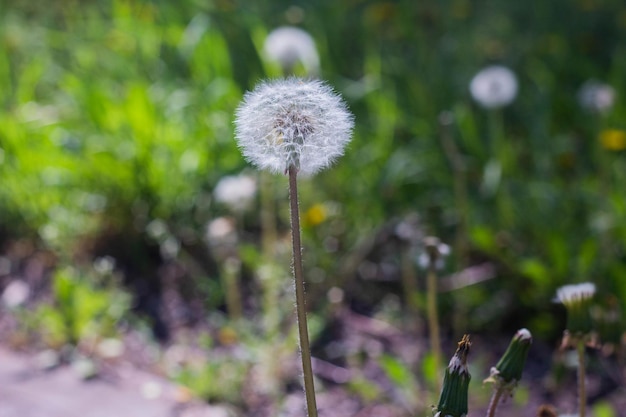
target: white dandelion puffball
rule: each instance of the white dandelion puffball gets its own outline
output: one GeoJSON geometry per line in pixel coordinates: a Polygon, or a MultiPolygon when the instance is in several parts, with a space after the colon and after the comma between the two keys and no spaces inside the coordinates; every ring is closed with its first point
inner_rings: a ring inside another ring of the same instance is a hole
{"type": "Polygon", "coordinates": [[[241,175],[231,176],[226,176],[220,179],[213,192],[215,200],[228,206],[229,206],[236,211],[242,211],[249,207],[255,198],[257,190],[257,184],[255,178],[242,174],[241,175]]]}
{"type": "Polygon", "coordinates": [[[614,105],[616,94],[615,90],[612,86],[593,80],[589,80],[582,85],[578,93],[578,101],[580,106],[587,111],[598,113],[605,113],[611,110],[614,105]]]}
{"type": "Polygon", "coordinates": [[[308,74],[316,74],[319,69],[319,57],[314,39],[308,32],[296,27],[284,26],[273,30],[266,38],[264,44],[264,54],[268,59],[279,63],[285,71],[290,72],[299,61],[302,64],[308,74]]]}
{"type": "Polygon", "coordinates": [[[293,165],[302,175],[311,175],[327,167],[343,154],[345,147],[350,140],[354,122],[352,115],[341,98],[326,84],[317,80],[305,80],[297,78],[290,78],[263,82],[251,92],[246,93],[242,102],[236,110],[235,131],[236,140],[245,158],[260,169],[266,169],[276,173],[286,172],[293,165]]]}
{"type": "Polygon", "coordinates": [[[473,77],[470,83],[470,92],[474,100],[484,107],[490,109],[503,107],[511,103],[516,97],[518,89],[518,84],[516,76],[509,68],[503,66],[495,65],[484,68],[473,77]]]}

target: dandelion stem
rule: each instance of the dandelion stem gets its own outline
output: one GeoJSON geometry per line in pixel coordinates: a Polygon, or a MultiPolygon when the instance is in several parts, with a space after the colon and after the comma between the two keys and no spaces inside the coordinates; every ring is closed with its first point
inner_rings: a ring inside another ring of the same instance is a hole
{"type": "Polygon", "coordinates": [[[293,268],[295,283],[297,319],[298,325],[304,384],[308,415],[310,417],[317,417],[317,410],[310,350],[306,315],[305,292],[302,262],[299,211],[298,203],[297,180],[297,170],[295,166],[291,165],[288,170],[289,178],[290,206],[293,252],[293,268]]]}
{"type": "Polygon", "coordinates": [[[437,308],[437,276],[435,262],[431,260],[427,275],[427,312],[431,345],[431,351],[433,359],[435,372],[436,392],[441,391],[441,380],[440,376],[441,360],[441,345],[439,329],[439,322],[437,308]]]}
{"type": "Polygon", "coordinates": [[[491,398],[487,411],[486,417],[494,417],[497,406],[505,390],[503,386],[499,385],[495,390],[491,398]]]}
{"type": "Polygon", "coordinates": [[[449,115],[440,116],[441,140],[444,151],[448,159],[453,172],[453,194],[457,212],[458,222],[455,245],[455,250],[460,268],[467,266],[468,259],[467,252],[467,234],[469,229],[468,225],[469,201],[467,190],[467,178],[465,164],[463,160],[463,156],[459,150],[452,136],[450,126],[452,122],[449,115]]]}
{"type": "Polygon", "coordinates": [[[578,378],[579,400],[579,417],[585,417],[586,411],[586,400],[585,377],[585,343],[582,337],[577,342],[576,349],[577,347],[578,361],[578,378]]]}

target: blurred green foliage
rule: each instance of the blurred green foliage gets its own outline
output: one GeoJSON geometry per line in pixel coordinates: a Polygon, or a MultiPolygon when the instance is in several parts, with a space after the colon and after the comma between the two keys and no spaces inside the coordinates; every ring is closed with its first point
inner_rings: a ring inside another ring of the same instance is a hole
{"type": "MultiPolygon", "coordinates": [[[[293,23],[311,32],[321,54],[322,75],[344,95],[357,119],[356,135],[346,154],[335,167],[302,184],[302,211],[321,203],[333,206],[333,215],[305,228],[308,263],[318,266],[314,285],[340,285],[347,277],[336,277],[351,251],[390,219],[418,212],[426,231],[451,243],[460,236],[470,249],[450,270],[488,259],[498,265],[499,277],[479,287],[462,289],[442,306],[469,317],[468,329],[498,325],[497,321],[522,307],[526,326],[553,334],[561,328],[547,319],[555,287],[586,279],[597,283],[601,292],[626,299],[626,151],[603,148],[598,138],[606,129],[625,132],[626,13],[620,0],[589,0],[519,3],[492,1],[390,1],[248,2],[231,0],[166,2],[115,0],[96,2],[27,2],[6,0],[0,4],[0,230],[10,235],[36,234],[68,260],[83,241],[113,230],[123,235],[125,230],[144,232],[153,219],[164,221],[177,239],[203,240],[206,221],[224,213],[212,203],[211,192],[220,178],[246,168],[233,139],[232,114],[243,93],[265,76],[277,74],[276,68],[262,59],[263,38],[276,26],[293,23]],[[499,111],[487,111],[473,103],[467,89],[470,79],[481,67],[493,63],[506,64],[519,75],[520,93],[513,105],[499,111]],[[580,85],[593,78],[609,83],[617,92],[617,102],[607,114],[591,114],[578,107],[576,95],[580,85]],[[444,136],[455,145],[454,155],[445,149],[444,136]],[[496,302],[503,293],[511,303],[496,302]],[[454,156],[462,162],[460,168],[451,163],[454,156]],[[499,175],[488,177],[496,165],[499,175]]],[[[258,220],[248,215],[241,226],[249,235],[258,230],[258,220]]],[[[279,228],[287,223],[281,194],[277,192],[279,228]]]]}
{"type": "Polygon", "coordinates": [[[102,339],[119,336],[120,324],[128,315],[131,305],[131,297],[114,282],[105,283],[101,278],[68,268],[56,272],[52,278],[52,292],[53,300],[49,303],[42,303],[32,310],[23,309],[18,311],[23,327],[18,330],[27,338],[39,338],[32,341],[37,344],[57,349],[65,347],[75,347],[81,345],[94,345],[102,339]]]}

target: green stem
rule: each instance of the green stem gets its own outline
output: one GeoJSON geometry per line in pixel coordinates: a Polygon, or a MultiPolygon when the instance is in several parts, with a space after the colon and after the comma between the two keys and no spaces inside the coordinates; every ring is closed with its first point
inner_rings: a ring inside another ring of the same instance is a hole
{"type": "Polygon", "coordinates": [[[240,261],[237,259],[232,257],[225,260],[222,270],[224,285],[226,293],[226,301],[229,318],[235,320],[240,319],[243,315],[243,310],[241,301],[241,297],[238,280],[240,271],[240,261]]]}
{"type": "Polygon", "coordinates": [[[578,364],[578,377],[579,399],[579,417],[585,417],[586,411],[586,400],[585,377],[585,343],[582,338],[577,342],[578,364]]]}
{"type": "Polygon", "coordinates": [[[458,219],[458,223],[455,242],[455,253],[458,260],[458,266],[460,270],[467,265],[468,261],[467,250],[467,238],[469,227],[468,215],[469,213],[469,199],[467,189],[467,179],[465,163],[461,154],[454,140],[450,131],[450,122],[443,120],[440,122],[441,134],[441,139],[444,152],[449,161],[453,174],[453,193],[458,219]]]}
{"type": "Polygon", "coordinates": [[[504,392],[504,390],[502,386],[498,386],[494,392],[492,396],[488,407],[486,416],[489,417],[494,417],[497,406],[504,392]]]}
{"type": "Polygon", "coordinates": [[[292,165],[288,169],[289,177],[290,206],[293,252],[293,269],[295,281],[296,303],[297,316],[303,372],[304,385],[308,415],[310,417],[317,417],[317,410],[310,350],[306,314],[305,291],[302,261],[299,212],[298,202],[297,181],[297,169],[292,165]]]}
{"type": "Polygon", "coordinates": [[[437,274],[436,274],[434,262],[431,259],[431,264],[428,270],[427,277],[427,311],[432,353],[435,371],[436,392],[441,392],[441,387],[440,369],[441,367],[441,346],[439,328],[439,322],[437,308],[437,274]]]}

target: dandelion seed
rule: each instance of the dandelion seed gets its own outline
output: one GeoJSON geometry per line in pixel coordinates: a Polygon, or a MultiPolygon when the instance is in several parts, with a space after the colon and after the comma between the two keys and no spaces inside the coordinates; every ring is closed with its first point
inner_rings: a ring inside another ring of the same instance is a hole
{"type": "Polygon", "coordinates": [[[291,73],[296,64],[301,63],[308,74],[316,74],[319,69],[319,57],[314,39],[308,32],[296,27],[284,26],[273,30],[266,38],[264,44],[264,53],[269,60],[279,63],[283,69],[285,73],[291,73]]]}
{"type": "Polygon", "coordinates": [[[294,77],[260,83],[252,92],[247,92],[236,112],[235,131],[238,144],[245,158],[260,169],[266,169],[276,173],[285,172],[293,165],[301,175],[311,175],[329,166],[344,152],[344,148],[350,140],[354,123],[353,117],[340,97],[325,83],[315,80],[305,80],[294,77]]]}
{"type": "Polygon", "coordinates": [[[495,65],[484,68],[473,77],[470,83],[470,92],[475,101],[479,103],[482,107],[489,109],[503,107],[508,105],[516,98],[518,89],[518,84],[516,76],[509,68],[503,66],[495,65]]]}

